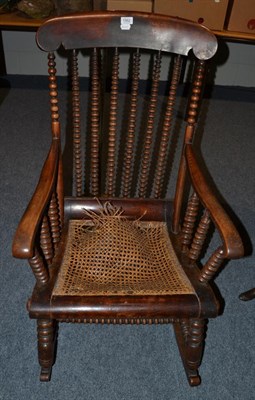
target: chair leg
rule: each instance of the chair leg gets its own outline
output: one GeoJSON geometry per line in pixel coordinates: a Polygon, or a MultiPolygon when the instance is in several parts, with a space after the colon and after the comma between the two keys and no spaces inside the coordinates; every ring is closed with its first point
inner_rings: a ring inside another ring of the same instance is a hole
{"type": "Polygon", "coordinates": [[[247,301],[251,300],[255,298],[255,288],[249,290],[245,292],[244,292],[239,295],[239,299],[243,301],[247,301]]]}
{"type": "Polygon", "coordinates": [[[201,363],[204,348],[205,338],[205,320],[201,319],[193,319],[191,320],[183,320],[180,322],[175,322],[174,326],[176,338],[183,363],[188,380],[191,386],[196,386],[201,383],[201,379],[198,372],[198,369],[201,363]]]}
{"type": "Polygon", "coordinates": [[[37,321],[38,347],[38,355],[40,366],[41,366],[40,381],[49,381],[51,377],[51,372],[55,359],[56,342],[57,330],[57,324],[55,320],[39,319],[37,321]]]}

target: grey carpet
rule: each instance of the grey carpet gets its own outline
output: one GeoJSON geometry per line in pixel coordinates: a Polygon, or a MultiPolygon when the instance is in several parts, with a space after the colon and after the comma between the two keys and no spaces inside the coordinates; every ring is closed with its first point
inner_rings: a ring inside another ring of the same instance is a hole
{"type": "Polygon", "coordinates": [[[247,249],[247,258],[230,262],[216,280],[225,301],[225,310],[223,315],[209,323],[205,351],[201,368],[202,384],[199,388],[190,388],[187,383],[171,325],[161,326],[94,326],[61,324],[59,333],[57,361],[53,369],[51,383],[40,383],[37,359],[37,343],[35,322],[28,319],[25,305],[35,282],[26,262],[11,258],[11,241],[18,222],[35,186],[50,140],[47,91],[13,87],[0,89],[0,165],[1,177],[0,181],[1,203],[0,215],[1,299],[0,317],[1,323],[0,354],[0,399],[8,400],[39,399],[142,400],[158,399],[205,400],[251,400],[255,398],[255,302],[243,303],[238,298],[239,293],[255,285],[255,258],[250,251],[255,240],[255,93],[251,90],[220,88],[206,104],[206,116],[201,144],[206,163],[222,195],[230,205],[242,233],[247,249]]]}

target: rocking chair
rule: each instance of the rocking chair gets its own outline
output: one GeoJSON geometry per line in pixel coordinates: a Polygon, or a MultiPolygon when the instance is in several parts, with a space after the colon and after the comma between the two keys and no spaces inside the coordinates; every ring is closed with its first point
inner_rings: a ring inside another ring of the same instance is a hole
{"type": "Polygon", "coordinates": [[[207,60],[213,57],[217,49],[217,40],[209,30],[195,23],[172,17],[141,13],[115,12],[94,12],[53,18],[44,23],[37,32],[37,43],[42,50],[48,52],[48,62],[52,141],[36,190],[17,229],[13,244],[13,256],[23,259],[27,259],[35,276],[36,284],[28,305],[29,316],[37,320],[39,361],[42,381],[50,380],[55,353],[57,327],[60,322],[122,324],[153,324],[172,323],[189,383],[193,386],[200,384],[199,367],[203,352],[207,320],[218,316],[221,312],[219,299],[211,283],[225,261],[243,256],[243,244],[231,220],[216,197],[199,164],[194,144],[194,138],[205,79],[207,60]],[[68,162],[62,158],[60,128],[60,104],[57,82],[55,53],[60,47],[69,54],[71,80],[71,123],[65,128],[73,133],[73,144],[65,143],[65,152],[71,148],[74,158],[68,162]],[[186,110],[177,111],[178,89],[188,57],[193,66],[193,78],[186,110]],[[87,90],[88,104],[82,98],[78,64],[81,58],[90,55],[90,85],[87,90]],[[171,149],[180,125],[180,115],[184,115],[183,144],[176,171],[176,184],[169,180],[170,171],[174,174],[173,159],[179,154],[171,149]],[[161,102],[161,63],[168,63],[171,74],[168,84],[166,100],[161,102]],[[205,250],[211,225],[219,234],[220,244],[214,249],[205,250]],[[120,92],[124,80],[120,78],[119,63],[129,64],[129,76],[125,90],[120,92]],[[73,170],[72,193],[67,193],[66,167],[73,170]],[[141,75],[144,71],[150,75],[146,84],[141,75]],[[173,201],[168,198],[173,187],[173,201]]]}

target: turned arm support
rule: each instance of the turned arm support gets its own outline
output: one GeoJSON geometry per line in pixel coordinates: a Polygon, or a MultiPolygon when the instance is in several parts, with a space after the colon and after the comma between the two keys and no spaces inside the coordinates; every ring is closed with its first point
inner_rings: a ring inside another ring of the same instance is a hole
{"type": "Polygon", "coordinates": [[[211,218],[218,230],[223,241],[223,257],[230,259],[242,257],[244,253],[243,243],[234,225],[213,192],[204,175],[196,157],[192,144],[187,144],[185,148],[185,155],[187,167],[191,179],[192,185],[200,200],[204,207],[209,211],[211,218]]]}
{"type": "Polygon", "coordinates": [[[34,257],[34,240],[45,209],[49,203],[56,181],[58,169],[58,163],[60,154],[60,146],[59,139],[53,139],[49,153],[43,167],[38,184],[30,202],[19,224],[14,237],[12,249],[14,257],[26,259],[34,257]]]}

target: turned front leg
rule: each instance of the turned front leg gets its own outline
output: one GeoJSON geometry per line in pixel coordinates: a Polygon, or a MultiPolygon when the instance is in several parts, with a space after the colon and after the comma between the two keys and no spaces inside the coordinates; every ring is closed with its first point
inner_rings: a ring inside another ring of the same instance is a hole
{"type": "Polygon", "coordinates": [[[39,362],[41,366],[41,370],[40,379],[42,381],[49,381],[51,376],[51,372],[55,357],[55,352],[56,332],[57,328],[56,321],[52,320],[40,319],[37,322],[38,344],[38,354],[39,362]]]}
{"type": "Polygon", "coordinates": [[[204,346],[205,332],[205,320],[201,319],[185,319],[174,323],[174,328],[177,342],[189,384],[192,386],[196,386],[200,384],[201,380],[198,371],[202,358],[204,346]]]}
{"type": "Polygon", "coordinates": [[[190,371],[189,376],[189,380],[191,385],[196,385],[200,383],[200,378],[198,374],[198,369],[201,363],[203,353],[205,337],[205,320],[200,319],[196,320],[190,320],[189,330],[186,341],[186,358],[187,366],[190,371]],[[195,375],[192,377],[193,373],[195,375]]]}

